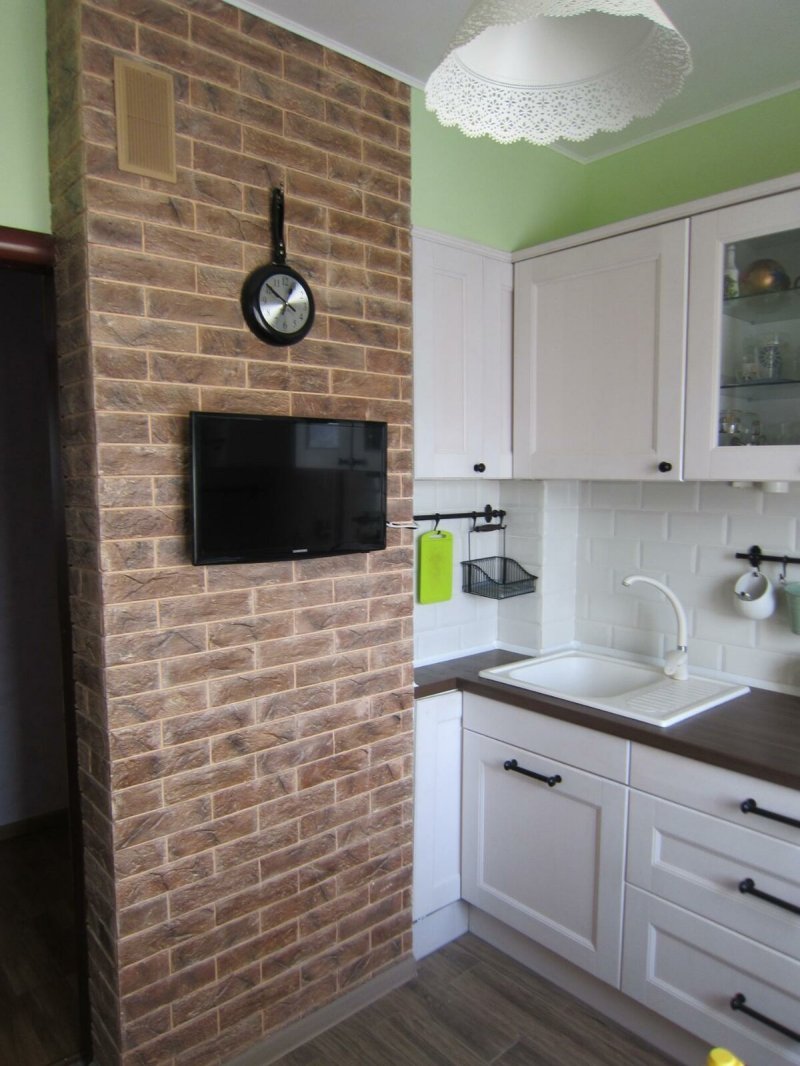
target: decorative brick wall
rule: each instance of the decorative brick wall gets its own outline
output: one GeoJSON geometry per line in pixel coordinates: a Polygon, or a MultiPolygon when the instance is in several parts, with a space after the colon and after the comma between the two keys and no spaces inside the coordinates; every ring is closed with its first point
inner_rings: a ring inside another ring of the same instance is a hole
{"type": "Polygon", "coordinates": [[[58,252],[59,352],[77,691],[79,761],[85,837],[93,1034],[97,1066],[219,1063],[403,958],[410,951],[412,560],[410,534],[392,530],[387,551],[328,560],[199,568],[191,566],[187,530],[188,410],[197,409],[383,419],[390,425],[389,516],[406,520],[412,513],[408,89],[400,83],[217,0],[48,0],[52,192],[58,252]],[[176,185],[137,177],[116,169],[113,56],[135,56],[175,75],[179,173],[176,185]],[[289,349],[267,347],[245,330],[238,302],[244,276],[270,257],[269,190],[280,182],[286,189],[288,259],[309,277],[317,302],[317,321],[307,340],[289,349]]]}

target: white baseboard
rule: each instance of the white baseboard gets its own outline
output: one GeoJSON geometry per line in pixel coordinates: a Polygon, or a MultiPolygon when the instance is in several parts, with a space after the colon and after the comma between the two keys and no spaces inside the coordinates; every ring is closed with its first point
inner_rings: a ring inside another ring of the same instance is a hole
{"type": "Polygon", "coordinates": [[[462,901],[456,901],[414,922],[412,927],[413,945],[412,949],[415,959],[419,960],[467,932],[469,927],[469,905],[462,901]]]}
{"type": "Polygon", "coordinates": [[[416,975],[415,959],[409,957],[330,1003],[293,1023],[229,1061],[225,1066],[267,1066],[291,1051],[346,1019],[390,992],[406,983],[416,975]]]}

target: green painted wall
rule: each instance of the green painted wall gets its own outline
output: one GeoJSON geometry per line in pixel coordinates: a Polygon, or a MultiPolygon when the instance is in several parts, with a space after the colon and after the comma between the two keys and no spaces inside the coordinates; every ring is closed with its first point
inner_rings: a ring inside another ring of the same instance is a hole
{"type": "Polygon", "coordinates": [[[47,109],[45,0],[0,0],[0,225],[48,233],[51,229],[49,193],[47,109]]]}
{"type": "Polygon", "coordinates": [[[413,90],[411,111],[412,151],[412,223],[505,250],[560,236],[564,233],[584,228],[582,217],[586,194],[586,168],[549,149],[522,143],[502,146],[485,137],[471,140],[453,128],[444,128],[425,106],[422,91],[413,90]]]}
{"type": "Polygon", "coordinates": [[[412,221],[416,224],[505,250],[515,250],[605,224],[738,187],[800,171],[800,91],[792,92],[665,136],[589,164],[579,164],[547,148],[518,144],[503,147],[487,138],[469,139],[451,129],[443,129],[425,108],[422,91],[412,91],[412,221]]]}
{"type": "Polygon", "coordinates": [[[800,92],[795,91],[670,134],[589,164],[588,202],[585,215],[592,226],[599,225],[800,171],[800,92]]]}

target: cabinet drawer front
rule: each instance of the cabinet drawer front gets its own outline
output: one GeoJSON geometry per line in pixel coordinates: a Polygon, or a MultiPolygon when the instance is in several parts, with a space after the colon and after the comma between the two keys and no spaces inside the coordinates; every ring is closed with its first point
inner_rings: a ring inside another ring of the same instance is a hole
{"type": "Polygon", "coordinates": [[[625,787],[482,735],[464,731],[463,797],[462,894],[466,900],[570,961],[618,987],[621,944],[622,881],[624,864],[625,787]],[[553,786],[503,768],[506,762],[515,758],[522,768],[547,777],[558,775],[561,779],[553,786]]]}
{"type": "Polygon", "coordinates": [[[748,1063],[775,1066],[779,1063],[800,1064],[800,1043],[742,1012],[733,1011],[729,1004],[736,994],[744,995],[748,1007],[795,1032],[800,1025],[800,964],[702,918],[631,887],[626,894],[625,940],[622,991],[710,1044],[728,1046],[748,1063]]]}
{"type": "Polygon", "coordinates": [[[625,783],[628,775],[628,744],[625,740],[494,700],[464,692],[464,728],[500,739],[580,768],[625,783]]]}
{"type": "Polygon", "coordinates": [[[740,806],[747,799],[755,800],[758,809],[800,822],[800,792],[718,767],[634,743],[631,750],[631,785],[635,788],[739,824],[747,828],[800,846],[800,826],[792,825],[753,813],[744,813],[740,806]]]}
{"type": "Polygon", "coordinates": [[[800,848],[739,826],[631,790],[630,800],[627,881],[800,960],[800,848]],[[750,892],[744,894],[738,886],[750,878],[755,889],[774,897],[769,901],[750,892]],[[794,911],[780,905],[777,900],[794,907],[794,911]]]}

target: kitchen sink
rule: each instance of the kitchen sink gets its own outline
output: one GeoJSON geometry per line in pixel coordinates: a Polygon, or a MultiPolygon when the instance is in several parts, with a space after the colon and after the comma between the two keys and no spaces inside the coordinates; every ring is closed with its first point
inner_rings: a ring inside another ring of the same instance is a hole
{"type": "Polygon", "coordinates": [[[662,667],[604,655],[572,650],[523,660],[481,671],[481,676],[506,684],[565,699],[587,706],[662,727],[669,726],[748,692],[748,687],[718,680],[690,675],[687,680],[679,680],[666,676],[662,667]]]}

